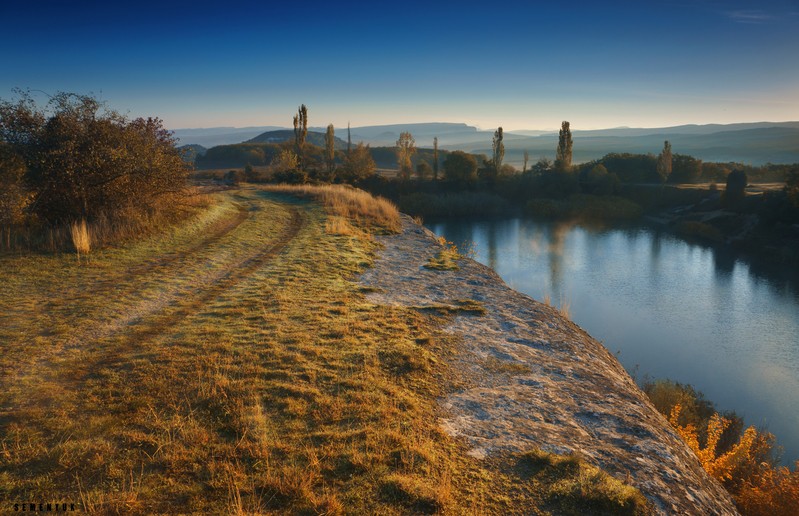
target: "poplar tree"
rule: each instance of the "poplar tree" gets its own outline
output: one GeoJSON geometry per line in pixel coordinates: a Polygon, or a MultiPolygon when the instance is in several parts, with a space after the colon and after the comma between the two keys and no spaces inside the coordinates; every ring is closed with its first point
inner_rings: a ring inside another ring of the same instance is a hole
{"type": "Polygon", "coordinates": [[[670,142],[668,140],[664,142],[664,148],[658,157],[657,166],[657,172],[660,177],[662,183],[666,182],[672,171],[672,154],[670,142]]]}
{"type": "Polygon", "coordinates": [[[563,121],[562,126],[559,132],[559,140],[556,155],[555,167],[560,171],[568,171],[572,164],[572,148],[573,144],[572,135],[570,129],[570,123],[567,121],[563,121]]]}
{"type": "Polygon", "coordinates": [[[493,152],[492,163],[494,170],[494,177],[499,175],[504,156],[503,129],[502,127],[498,127],[494,134],[492,145],[493,152]]]}
{"type": "Polygon", "coordinates": [[[351,151],[352,141],[351,139],[350,122],[348,122],[347,131],[348,140],[347,141],[347,155],[349,155],[351,151]]]}
{"type": "Polygon", "coordinates": [[[434,180],[438,179],[439,164],[438,149],[438,137],[434,137],[433,144],[433,176],[434,180]]]}
{"type": "Polygon", "coordinates": [[[529,160],[529,152],[526,150],[524,150],[523,157],[523,168],[522,173],[526,172],[529,160]]]}
{"type": "Polygon", "coordinates": [[[396,150],[400,177],[404,179],[409,178],[412,170],[411,158],[416,151],[415,141],[410,132],[402,132],[396,143],[396,150]]]}
{"type": "Polygon", "coordinates": [[[326,146],[325,151],[325,158],[329,175],[332,174],[335,167],[335,143],[334,128],[333,124],[328,124],[325,138],[325,142],[326,146]]]}
{"type": "Polygon", "coordinates": [[[307,108],[303,103],[298,110],[298,114],[294,116],[293,123],[295,138],[295,144],[296,152],[299,162],[299,168],[302,169],[304,165],[304,156],[303,152],[308,129],[307,108]]]}

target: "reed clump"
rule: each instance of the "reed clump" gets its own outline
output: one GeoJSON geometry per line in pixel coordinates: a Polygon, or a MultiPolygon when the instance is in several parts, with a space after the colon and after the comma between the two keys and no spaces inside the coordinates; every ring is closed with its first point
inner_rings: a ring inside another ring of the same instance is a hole
{"type": "Polygon", "coordinates": [[[73,222],[70,226],[70,234],[72,243],[79,258],[81,254],[86,255],[90,253],[91,249],[91,235],[85,219],[78,222],[73,222]]]}

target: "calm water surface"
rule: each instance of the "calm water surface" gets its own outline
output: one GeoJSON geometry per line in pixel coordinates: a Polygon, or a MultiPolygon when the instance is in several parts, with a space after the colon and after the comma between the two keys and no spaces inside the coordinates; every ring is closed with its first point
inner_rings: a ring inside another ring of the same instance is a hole
{"type": "Polygon", "coordinates": [[[472,245],[477,260],[494,268],[509,285],[541,301],[547,295],[555,305],[568,304],[571,318],[614,353],[629,372],[641,379],[644,375],[675,380],[695,386],[722,410],[734,410],[745,418],[745,424],[765,425],[784,447],[783,462],[791,464],[799,458],[799,291],[792,282],[756,274],[747,263],[719,256],[714,251],[642,228],[623,230],[593,230],[565,224],[540,222],[527,219],[482,221],[456,221],[427,224],[430,229],[462,247],[472,245]]]}

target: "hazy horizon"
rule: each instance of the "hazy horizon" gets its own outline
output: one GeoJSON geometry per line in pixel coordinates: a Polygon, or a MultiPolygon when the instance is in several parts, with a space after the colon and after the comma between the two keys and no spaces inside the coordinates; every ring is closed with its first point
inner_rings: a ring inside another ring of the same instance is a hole
{"type": "Polygon", "coordinates": [[[29,88],[42,100],[57,91],[94,94],[118,111],[135,116],[159,116],[168,128],[287,126],[300,103],[308,105],[311,125],[362,126],[417,122],[421,120],[454,120],[485,129],[502,126],[507,130],[553,130],[568,119],[576,130],[799,120],[799,71],[794,52],[799,46],[799,6],[795,0],[667,1],[640,4],[624,2],[533,5],[514,1],[495,6],[467,0],[454,5],[407,2],[399,9],[365,2],[288,4],[188,2],[74,5],[46,0],[33,4],[7,2],[0,6],[1,18],[14,21],[0,34],[0,54],[5,72],[0,77],[0,98],[10,99],[13,87],[29,88]]]}
{"type": "MultiPolygon", "coordinates": [[[[685,126],[712,126],[717,125],[721,126],[743,124],[772,124],[799,123],[799,119],[793,120],[762,120],[740,121],[724,123],[711,122],[703,123],[691,123],[670,125],[640,126],[623,125],[608,127],[578,128],[570,122],[572,132],[609,130],[618,129],[636,129],[640,130],[653,129],[664,129],[685,126]]],[[[404,125],[445,124],[462,124],[474,128],[478,131],[494,131],[498,126],[484,127],[461,121],[421,121],[398,123],[388,121],[384,123],[366,124],[357,126],[350,124],[351,129],[366,127],[374,127],[404,125]]],[[[263,124],[243,126],[227,125],[192,127],[166,127],[172,131],[221,129],[238,130],[255,129],[263,127],[274,127],[278,130],[292,129],[291,124],[263,124]]],[[[511,128],[502,126],[505,132],[523,132],[527,131],[558,132],[560,128],[560,124],[554,127],[545,128],[531,127],[511,128]]],[[[324,126],[311,123],[308,130],[324,130],[324,126]]],[[[346,123],[342,126],[334,124],[335,130],[346,129],[346,123]]]]}

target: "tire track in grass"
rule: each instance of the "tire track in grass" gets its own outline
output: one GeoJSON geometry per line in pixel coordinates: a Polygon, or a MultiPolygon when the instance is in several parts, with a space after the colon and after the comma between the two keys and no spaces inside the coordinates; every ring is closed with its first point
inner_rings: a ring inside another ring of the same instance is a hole
{"type": "MultiPolygon", "coordinates": [[[[193,281],[174,285],[165,285],[155,298],[143,299],[119,316],[102,323],[89,321],[76,328],[65,338],[55,342],[49,349],[36,349],[27,365],[2,379],[12,384],[33,372],[40,375],[61,370],[60,360],[80,360],[83,370],[91,370],[105,362],[121,359],[122,350],[158,335],[181,319],[199,310],[209,301],[231,287],[274,258],[293,240],[305,224],[304,218],[297,207],[280,203],[290,213],[290,221],[282,229],[276,239],[270,239],[265,246],[256,248],[244,256],[220,264],[216,264],[202,276],[192,276],[193,281]],[[124,340],[104,348],[104,341],[125,333],[124,340]],[[100,356],[95,358],[90,355],[99,352],[100,356]]],[[[169,258],[165,263],[188,262],[193,255],[188,252],[169,258]]],[[[248,215],[230,226],[228,233],[239,227],[248,215]]],[[[223,233],[208,238],[212,243],[222,239],[223,233]]],[[[150,268],[150,274],[160,274],[162,270],[150,268]]],[[[148,277],[147,271],[140,271],[138,277],[148,277]]],[[[198,252],[204,248],[198,245],[191,248],[198,252]]],[[[118,292],[111,291],[108,295],[119,296],[118,292]]],[[[182,272],[179,267],[173,274],[182,272]]]]}
{"type": "Polygon", "coordinates": [[[88,341],[97,341],[126,330],[132,332],[127,340],[139,340],[156,335],[176,321],[198,310],[221,292],[229,288],[275,257],[297,234],[303,226],[303,219],[296,207],[289,207],[291,214],[291,221],[283,230],[277,240],[246,257],[224,264],[208,275],[184,287],[178,286],[162,292],[155,300],[146,300],[131,308],[126,314],[98,327],[85,330],[70,337],[65,343],[64,349],[77,347],[88,341]],[[169,314],[161,315],[168,310],[169,314]]]}
{"type": "Polygon", "coordinates": [[[177,303],[173,303],[175,309],[164,315],[155,314],[153,318],[139,322],[128,337],[128,341],[142,342],[157,336],[180,320],[198,311],[209,302],[247,277],[276,257],[297,235],[305,225],[305,219],[297,208],[290,206],[291,220],[277,240],[256,254],[227,268],[227,272],[211,283],[195,289],[194,294],[177,303]]]}
{"type": "Polygon", "coordinates": [[[39,327],[45,335],[55,326],[54,322],[70,316],[67,312],[80,305],[82,300],[105,296],[121,297],[126,296],[134,296],[143,290],[140,283],[134,283],[137,279],[147,276],[161,275],[165,277],[176,273],[189,262],[190,258],[198,252],[214,244],[236,229],[251,216],[245,206],[235,203],[236,212],[233,217],[222,219],[214,222],[208,227],[209,233],[186,249],[161,255],[115,273],[103,269],[101,277],[89,277],[88,286],[78,284],[66,286],[58,291],[54,291],[45,302],[36,304],[31,312],[25,313],[19,310],[13,310],[5,315],[8,325],[27,326],[28,330],[39,327]]]}

